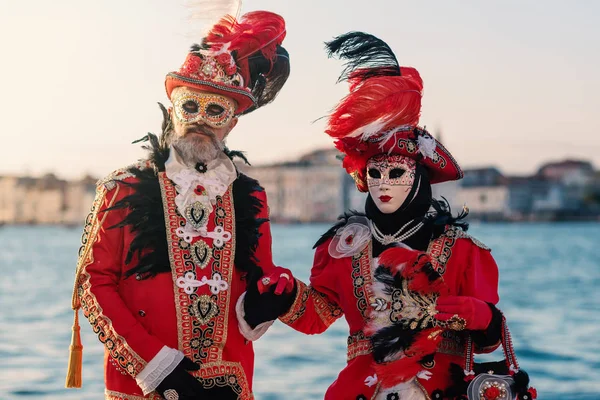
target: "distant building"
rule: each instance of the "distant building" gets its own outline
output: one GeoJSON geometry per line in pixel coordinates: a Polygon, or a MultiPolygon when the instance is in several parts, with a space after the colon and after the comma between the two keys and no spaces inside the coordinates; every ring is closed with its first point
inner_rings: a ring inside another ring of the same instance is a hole
{"type": "Polygon", "coordinates": [[[273,221],[290,222],[333,222],[346,209],[363,209],[365,195],[359,193],[352,180],[345,172],[338,157],[340,153],[334,149],[330,150],[318,150],[302,156],[298,161],[282,163],[271,165],[254,167],[247,169],[248,175],[258,180],[265,189],[267,194],[270,210],[270,216],[273,221]]]}

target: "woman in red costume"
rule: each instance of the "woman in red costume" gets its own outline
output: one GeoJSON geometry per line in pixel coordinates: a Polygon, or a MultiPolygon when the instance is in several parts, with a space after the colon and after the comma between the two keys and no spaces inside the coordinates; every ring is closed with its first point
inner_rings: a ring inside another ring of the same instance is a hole
{"type": "MultiPolygon", "coordinates": [[[[345,155],[343,166],[354,179],[359,190],[368,193],[364,213],[348,213],[317,242],[309,286],[296,279],[294,304],[279,319],[298,331],[308,334],[322,333],[337,319],[344,315],[349,326],[347,364],[325,394],[325,399],[430,399],[463,398],[453,392],[452,363],[464,367],[467,338],[471,338],[477,352],[492,352],[500,343],[502,314],[495,307],[498,301],[498,270],[489,248],[466,233],[467,224],[451,216],[447,204],[432,199],[431,184],[462,178],[462,171],[450,153],[423,128],[419,127],[423,83],[417,69],[400,66],[394,54],[387,44],[374,36],[353,31],[327,43],[329,54],[346,60],[346,67],[340,79],[349,81],[351,91],[330,114],[326,133],[335,139],[335,145],[345,155]],[[399,271],[404,267],[415,272],[403,292],[399,271]],[[394,318],[403,322],[404,329],[393,324],[394,318]],[[391,362],[400,358],[410,362],[404,364],[391,362]]],[[[264,276],[258,284],[260,292],[279,283],[278,272],[264,276]]],[[[253,309],[249,296],[246,300],[245,309],[253,309]]]]}

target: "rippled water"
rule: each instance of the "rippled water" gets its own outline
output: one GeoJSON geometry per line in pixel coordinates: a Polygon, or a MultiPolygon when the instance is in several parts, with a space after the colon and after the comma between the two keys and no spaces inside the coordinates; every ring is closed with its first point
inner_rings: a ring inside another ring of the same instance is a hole
{"type": "MultiPolygon", "coordinates": [[[[541,399],[600,399],[600,224],[566,224],[500,225],[473,225],[471,233],[490,246],[500,267],[500,306],[508,318],[520,363],[529,373],[541,399]]],[[[84,350],[83,390],[63,389],[72,320],[70,301],[80,230],[54,227],[3,227],[0,233],[0,399],[103,399],[102,347],[86,322],[82,323],[84,350]]],[[[324,334],[317,336],[304,336],[278,322],[256,345],[255,391],[257,399],[320,399],[345,362],[346,325],[342,318],[324,334]]],[[[273,226],[275,263],[291,268],[300,279],[308,278],[312,257],[311,245],[327,227],[323,225],[304,226],[273,226]]]]}

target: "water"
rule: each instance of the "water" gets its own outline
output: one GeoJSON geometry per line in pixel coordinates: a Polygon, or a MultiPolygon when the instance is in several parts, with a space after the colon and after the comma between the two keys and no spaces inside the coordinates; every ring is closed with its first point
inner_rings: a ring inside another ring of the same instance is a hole
{"type": "MultiPolygon", "coordinates": [[[[504,225],[473,225],[471,233],[490,246],[500,267],[500,305],[508,319],[521,366],[529,372],[541,400],[600,399],[600,293],[600,224],[562,224],[504,225]]],[[[82,321],[82,337],[84,344],[83,390],[63,389],[72,321],[70,301],[80,230],[54,227],[3,227],[0,233],[0,399],[103,399],[102,348],[86,321],[82,321]]],[[[319,399],[345,363],[346,324],[340,319],[324,335],[304,336],[278,322],[256,345],[255,393],[258,400],[287,399],[319,399]]],[[[328,226],[273,226],[275,262],[291,269],[300,279],[307,279],[312,261],[311,245],[328,226]]]]}

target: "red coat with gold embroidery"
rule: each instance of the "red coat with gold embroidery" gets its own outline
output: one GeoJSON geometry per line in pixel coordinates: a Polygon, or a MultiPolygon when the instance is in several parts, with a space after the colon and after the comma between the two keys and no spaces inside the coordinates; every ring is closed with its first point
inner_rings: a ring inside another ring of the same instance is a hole
{"type": "MultiPolygon", "coordinates": [[[[311,334],[322,333],[338,318],[344,315],[349,326],[347,366],[342,370],[325,395],[325,399],[355,399],[362,395],[367,399],[375,398],[379,387],[374,378],[373,361],[370,342],[363,332],[371,303],[372,260],[370,243],[356,256],[336,259],[331,257],[328,250],[331,239],[316,248],[309,288],[299,280],[298,296],[287,314],[279,319],[300,332],[311,334]]],[[[453,295],[471,296],[495,304],[499,301],[497,292],[498,272],[496,264],[487,248],[457,228],[448,228],[444,234],[430,243],[428,250],[435,268],[440,272],[453,295]]],[[[428,398],[435,389],[445,390],[450,384],[449,366],[452,362],[464,366],[464,355],[465,335],[447,331],[431,364],[422,366],[433,374],[429,380],[417,380],[428,398]]]]}
{"type": "MultiPolygon", "coordinates": [[[[234,265],[236,232],[236,224],[231,186],[223,196],[217,198],[217,203],[209,217],[208,230],[212,231],[219,226],[232,233],[232,239],[219,248],[211,238],[196,238],[190,246],[177,236],[176,230],[185,221],[176,211],[174,186],[164,173],[159,174],[169,254],[171,273],[159,273],[154,278],[140,279],[134,275],[125,280],[125,271],[136,264],[136,259],[126,266],[125,257],[135,236],[128,227],[109,229],[123,220],[129,210],[105,210],[132,193],[133,188],[120,182],[99,186],[96,199],[86,224],[80,256],[76,289],[79,304],[106,349],[105,368],[106,399],[161,398],[156,392],[144,397],[134,378],[164,346],[180,350],[189,358],[203,365],[196,374],[207,388],[213,385],[229,385],[244,399],[252,398],[252,379],[254,364],[253,346],[240,334],[235,309],[236,301],[246,289],[246,282],[234,265]],[[192,296],[175,284],[177,278],[190,271],[195,272],[197,280],[219,273],[228,284],[228,290],[213,295],[208,286],[198,287],[192,296]]],[[[255,254],[259,266],[268,271],[272,266],[270,225],[266,222],[260,225],[260,238],[255,254]]],[[[252,195],[262,201],[262,207],[256,218],[268,218],[268,208],[264,191],[255,191],[252,195]]]]}

